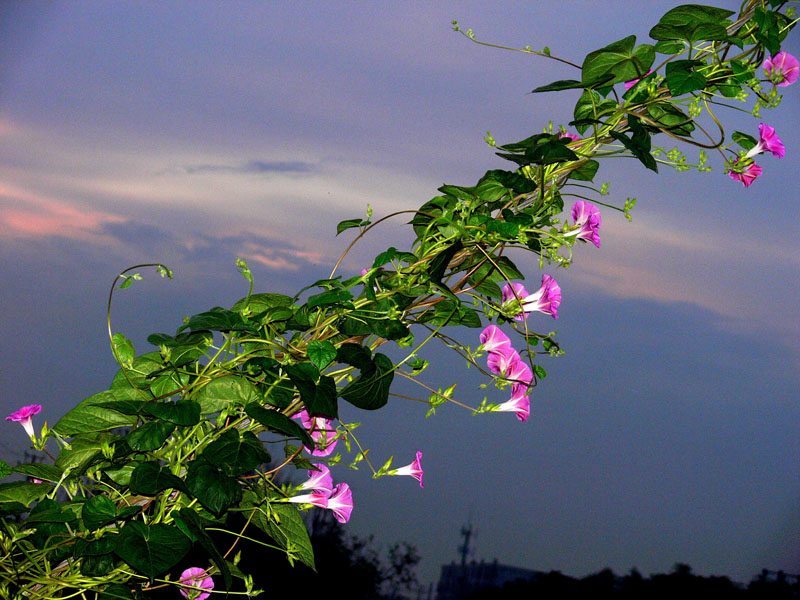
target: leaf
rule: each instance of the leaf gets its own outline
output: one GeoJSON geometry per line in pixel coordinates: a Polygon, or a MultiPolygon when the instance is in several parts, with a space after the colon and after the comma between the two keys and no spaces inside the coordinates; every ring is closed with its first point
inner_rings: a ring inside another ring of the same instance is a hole
{"type": "Polygon", "coordinates": [[[312,340],[308,343],[307,352],[309,360],[321,371],[335,359],[337,352],[333,344],[329,341],[312,340]]]}
{"type": "Polygon", "coordinates": [[[149,343],[160,347],[163,346],[169,349],[169,363],[174,366],[183,366],[192,362],[201,357],[213,342],[213,335],[208,332],[203,331],[191,333],[185,332],[176,336],[160,333],[152,334],[146,339],[149,343]]]}
{"type": "Polygon", "coordinates": [[[189,328],[192,332],[201,331],[218,331],[223,332],[247,330],[250,327],[244,323],[240,314],[236,312],[219,307],[215,307],[208,311],[191,316],[188,321],[178,328],[177,335],[189,328]]]}
{"type": "Polygon", "coordinates": [[[236,477],[254,469],[259,465],[270,461],[270,457],[264,448],[262,442],[251,432],[240,433],[237,429],[229,429],[221,434],[203,450],[201,457],[227,475],[236,477]]]}
{"type": "Polygon", "coordinates": [[[133,451],[143,452],[156,450],[161,447],[174,430],[176,426],[172,423],[163,421],[152,421],[143,424],[130,432],[124,439],[133,451]]]}
{"type": "Polygon", "coordinates": [[[602,116],[613,111],[616,108],[617,104],[614,100],[608,99],[603,100],[598,93],[587,89],[581,96],[576,104],[573,112],[574,120],[582,123],[575,126],[577,130],[581,135],[586,131],[591,123],[583,123],[584,119],[591,119],[592,122],[596,122],[602,116]]]}
{"type": "Polygon", "coordinates": [[[109,410],[104,405],[111,402],[124,401],[136,401],[141,400],[141,396],[133,388],[127,388],[107,390],[86,398],[62,417],[52,428],[60,435],[64,437],[69,437],[80,434],[108,431],[114,428],[133,425],[136,421],[136,417],[109,410]]]}
{"type": "Polygon", "coordinates": [[[260,529],[270,536],[278,545],[286,550],[291,549],[292,553],[303,563],[315,570],[314,551],[306,527],[299,511],[293,504],[275,502],[269,503],[268,508],[262,504],[262,500],[256,497],[253,493],[248,491],[244,496],[243,507],[253,511],[252,522],[260,529]]]}
{"type": "Polygon", "coordinates": [[[162,490],[171,488],[183,491],[187,491],[186,486],[182,480],[171,472],[167,466],[154,462],[140,462],[132,472],[130,476],[129,486],[132,493],[147,496],[154,496],[162,490]]]}
{"type": "Polygon", "coordinates": [[[429,323],[435,326],[448,326],[461,325],[474,328],[481,327],[481,322],[480,318],[476,312],[462,304],[456,304],[448,300],[437,303],[433,311],[428,311],[422,314],[418,320],[422,323],[429,323]]]}
{"type": "Polygon", "coordinates": [[[388,402],[389,391],[394,375],[394,365],[388,357],[380,353],[375,353],[370,366],[365,365],[361,370],[361,374],[340,391],[339,395],[348,402],[359,408],[367,410],[375,410],[380,408],[388,402]]]}
{"type": "Polygon", "coordinates": [[[588,159],[577,168],[569,172],[569,178],[581,181],[593,181],[594,178],[599,167],[599,162],[593,159],[588,159]]]}
{"type": "Polygon", "coordinates": [[[448,265],[456,253],[464,248],[461,241],[457,241],[452,244],[440,252],[431,260],[429,268],[429,276],[431,281],[440,284],[448,265]]]}
{"type": "Polygon", "coordinates": [[[727,39],[727,27],[731,23],[726,19],[735,12],[710,6],[690,5],[678,6],[670,10],[662,16],[658,23],[649,32],[650,37],[656,40],[686,40],[691,45],[697,41],[704,41],[723,40],[727,39]]]}
{"type": "Polygon", "coordinates": [[[242,491],[237,479],[228,476],[202,458],[199,458],[189,463],[188,471],[186,477],[186,485],[190,493],[199,501],[202,506],[218,517],[222,515],[230,505],[240,500],[242,491]]]}
{"type": "MultiPolygon", "coordinates": [[[[116,536],[107,535],[95,540],[86,540],[79,537],[76,541],[72,557],[81,559],[80,571],[82,575],[89,577],[101,577],[108,574],[114,569],[116,561],[114,554],[114,550],[116,546],[116,536]]],[[[101,597],[108,598],[108,596],[102,596],[101,597]]]]}
{"type": "Polygon", "coordinates": [[[55,465],[64,470],[71,469],[78,473],[82,473],[97,457],[102,455],[102,450],[104,446],[109,445],[114,441],[119,439],[119,436],[106,433],[91,435],[82,435],[72,440],[69,448],[63,448],[56,459],[55,465]]]}
{"type": "Polygon", "coordinates": [[[372,363],[372,354],[369,348],[353,343],[345,343],[340,345],[337,351],[337,361],[343,363],[353,366],[361,370],[368,369],[372,363]]]}
{"type": "Polygon", "coordinates": [[[117,508],[113,501],[106,496],[102,495],[89,497],[83,505],[81,516],[84,524],[89,531],[97,529],[115,521],[117,517],[117,508]]]}
{"type": "Polygon", "coordinates": [[[672,95],[677,96],[698,90],[702,90],[707,85],[706,77],[701,73],[694,71],[695,68],[707,64],[703,61],[699,60],[676,60],[666,64],[666,83],[672,95]]]}
{"type": "Polygon", "coordinates": [[[178,564],[191,548],[191,541],[176,527],[161,523],[154,524],[149,526],[140,521],[132,521],[125,524],[120,531],[115,550],[116,554],[129,565],[152,580],[157,576],[178,564]]]}
{"type": "Polygon", "coordinates": [[[12,470],[12,469],[9,464],[4,461],[0,460],[0,478],[4,478],[11,474],[12,470]]]}
{"type": "Polygon", "coordinates": [[[31,511],[25,523],[67,523],[77,521],[75,513],[70,510],[65,510],[59,502],[54,500],[45,498],[40,501],[31,511]]]}
{"type": "Polygon", "coordinates": [[[644,129],[636,117],[630,115],[628,118],[628,123],[632,133],[631,138],[629,138],[620,132],[614,131],[609,131],[610,135],[619,141],[638,159],[649,169],[657,172],[657,165],[655,160],[650,153],[651,143],[650,136],[644,129]]]}
{"type": "Polygon", "coordinates": [[[180,400],[176,402],[167,401],[167,402],[148,403],[143,408],[143,412],[159,419],[173,423],[180,426],[194,426],[200,422],[201,412],[201,407],[199,403],[193,400],[180,400]]]}
{"type": "MultiPolygon", "coordinates": [[[[139,356],[134,359],[132,365],[118,371],[111,385],[111,390],[122,389],[130,389],[132,383],[135,388],[148,388],[150,383],[147,377],[149,374],[165,367],[160,352],[151,352],[139,356]]],[[[141,395],[137,398],[141,399],[141,395]]]]}
{"type": "Polygon", "coordinates": [[[230,589],[232,581],[230,568],[222,555],[205,529],[203,521],[196,512],[186,506],[176,513],[172,513],[179,528],[183,523],[182,532],[188,530],[190,538],[194,541],[198,542],[208,554],[211,560],[217,567],[222,574],[226,590],[230,589]]]}
{"type": "Polygon", "coordinates": [[[34,478],[57,483],[60,481],[63,475],[63,470],[57,466],[44,463],[31,463],[29,464],[21,464],[14,467],[11,471],[34,478]]]}
{"type": "Polygon", "coordinates": [[[128,364],[132,362],[135,356],[135,350],[133,344],[121,333],[115,333],[112,337],[111,344],[112,350],[119,361],[128,364]]]}
{"type": "Polygon", "coordinates": [[[253,384],[247,379],[238,375],[230,374],[215,378],[198,390],[194,398],[200,405],[202,414],[216,413],[232,405],[244,406],[248,403],[260,400],[261,396],[253,384]]]}
{"type": "Polygon", "coordinates": [[[605,74],[592,80],[585,80],[581,81],[573,80],[559,80],[546,85],[535,88],[531,93],[539,93],[553,91],[560,91],[570,89],[596,89],[610,82],[614,78],[613,74],[605,74]]]}
{"type": "Polygon", "coordinates": [[[647,106],[647,112],[653,119],[666,130],[674,134],[688,136],[694,131],[695,126],[691,118],[679,109],[674,104],[663,102],[665,103],[654,103],[647,106]]]}
{"type": "Polygon", "coordinates": [[[738,131],[734,131],[731,136],[732,140],[740,146],[745,150],[749,150],[756,146],[758,142],[753,136],[738,131]]]}
{"type": "Polygon", "coordinates": [[[651,67],[655,59],[655,51],[652,45],[642,44],[634,49],[636,37],[632,35],[590,53],[586,56],[582,65],[582,80],[587,81],[596,80],[604,76],[612,75],[607,84],[631,80],[643,77],[651,67]]]}
{"type": "Polygon", "coordinates": [[[310,309],[320,306],[326,306],[351,300],[353,296],[348,290],[340,289],[335,289],[311,296],[305,305],[310,309]]]}
{"type": "Polygon", "coordinates": [[[348,219],[339,222],[336,228],[337,236],[344,231],[348,229],[362,226],[362,219],[348,219]]]}
{"type": "Polygon", "coordinates": [[[662,40],[657,42],[654,46],[655,51],[660,54],[673,55],[683,52],[686,48],[684,44],[679,41],[671,40],[662,40]]]}
{"type": "Polygon", "coordinates": [[[272,293],[257,293],[241,299],[235,303],[231,310],[240,312],[246,307],[254,314],[262,313],[270,308],[279,307],[288,307],[292,305],[293,301],[291,297],[280,294],[272,293]]]}
{"type": "Polygon", "coordinates": [[[179,372],[171,368],[155,376],[151,381],[150,386],[150,390],[154,397],[161,398],[172,396],[180,392],[189,382],[189,375],[183,372],[179,372]]]}
{"type": "Polygon", "coordinates": [[[284,434],[292,438],[296,438],[301,440],[305,446],[313,446],[314,442],[304,427],[303,427],[295,420],[290,418],[279,411],[266,409],[256,403],[252,403],[245,406],[245,411],[248,416],[270,430],[276,432],[284,434]]]}
{"type": "Polygon", "coordinates": [[[17,502],[26,506],[30,506],[30,503],[41,498],[47,494],[53,489],[51,485],[26,482],[10,482],[8,483],[0,483],[0,503],[12,503],[17,502]]]}

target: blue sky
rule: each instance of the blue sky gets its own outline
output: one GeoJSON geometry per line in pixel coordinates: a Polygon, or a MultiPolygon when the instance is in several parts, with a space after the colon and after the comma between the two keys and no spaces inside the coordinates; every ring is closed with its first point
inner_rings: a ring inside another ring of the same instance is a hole
{"type": "MultiPolygon", "coordinates": [[[[542,48],[579,63],[586,53],[634,32],[644,42],[649,28],[675,3],[611,1],[598,7],[587,2],[472,3],[5,3],[0,9],[0,265],[4,315],[0,322],[0,403],[4,412],[37,401],[51,423],[77,401],[106,387],[115,371],[104,332],[106,291],[116,273],[137,262],[163,261],[175,270],[175,281],[162,281],[152,273],[118,298],[114,324],[146,352],[147,333],[174,330],[184,316],[236,301],[247,289],[233,267],[236,256],[247,257],[261,291],[291,292],[327,273],[351,238],[333,236],[336,221],[363,215],[369,203],[377,216],[422,205],[444,183],[471,185],[487,170],[506,166],[481,139],[488,129],[502,144],[569,121],[576,94],[530,95],[531,88],[575,75],[555,61],[479,47],[449,30],[453,18],[489,42],[542,48]]],[[[542,316],[536,326],[558,330],[567,355],[547,364],[549,375],[534,392],[532,418],[523,425],[507,413],[474,417],[452,406],[426,421],[422,407],[394,401],[380,413],[351,414],[377,461],[394,453],[397,465],[424,451],[425,490],[406,480],[371,480],[363,471],[339,473],[355,490],[354,532],[416,543],[424,558],[423,579],[435,578],[439,564],[454,559],[459,527],[470,518],[477,526],[476,557],[579,575],[602,569],[664,571],[680,560],[700,571],[746,580],[763,567],[798,572],[800,513],[798,418],[798,217],[796,183],[800,147],[798,86],[792,86],[778,109],[763,113],[787,145],[786,158],[763,157],[764,175],[747,190],[723,174],[721,156],[711,155],[712,173],[650,173],[631,160],[603,164],[597,180],[612,182],[610,199],[639,198],[632,224],[605,210],[601,249],[582,244],[569,271],[550,269],[565,293],[557,324],[542,316]]],[[[457,377],[460,397],[477,404],[479,377],[436,351],[427,384],[447,386],[457,377]]],[[[385,246],[409,243],[399,222],[377,230],[341,267],[355,273],[385,246]]],[[[25,446],[22,431],[7,429],[0,440],[3,457],[12,462],[25,446]]],[[[755,133],[759,120],[722,111],[739,129],[755,133]]],[[[537,263],[520,257],[530,281],[539,279],[537,263]]],[[[784,47],[800,54],[796,35],[784,47]]]]}

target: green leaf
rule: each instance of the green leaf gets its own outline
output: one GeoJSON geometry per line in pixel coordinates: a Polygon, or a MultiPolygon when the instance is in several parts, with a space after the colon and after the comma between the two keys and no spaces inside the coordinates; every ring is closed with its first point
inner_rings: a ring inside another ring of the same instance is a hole
{"type": "Polygon", "coordinates": [[[133,425],[136,421],[136,417],[109,410],[104,406],[111,402],[141,400],[141,395],[129,387],[101,392],[85,399],[62,417],[52,428],[60,435],[64,437],[69,437],[80,434],[108,431],[114,428],[133,425]]]}
{"type": "Polygon", "coordinates": [[[582,181],[593,181],[599,167],[599,162],[593,159],[587,159],[586,161],[581,163],[577,169],[573,169],[569,174],[569,178],[582,181]]]}
{"type": "Polygon", "coordinates": [[[348,229],[357,227],[361,227],[362,223],[362,219],[348,219],[339,222],[336,227],[337,235],[348,229]]]}
{"type": "Polygon", "coordinates": [[[230,589],[232,581],[230,568],[222,555],[205,529],[203,521],[196,512],[186,506],[173,515],[178,526],[185,534],[188,530],[188,537],[194,541],[198,542],[208,554],[212,561],[222,574],[226,591],[230,589]]]}
{"type": "Polygon", "coordinates": [[[682,42],[673,40],[662,40],[657,42],[654,46],[655,51],[660,54],[673,55],[681,53],[687,48],[682,42]]]}
{"type": "Polygon", "coordinates": [[[348,290],[340,289],[331,290],[309,297],[307,304],[306,304],[309,309],[321,306],[325,306],[345,302],[350,300],[354,297],[348,290]]]}
{"type": "Polygon", "coordinates": [[[237,429],[229,429],[220,435],[203,450],[201,457],[227,475],[235,477],[252,470],[259,465],[270,461],[270,457],[264,448],[262,442],[251,432],[240,433],[237,429]]]}
{"type": "Polygon", "coordinates": [[[112,343],[111,341],[112,350],[119,361],[126,363],[131,363],[135,356],[135,350],[133,344],[121,333],[115,333],[112,337],[112,343]]]}
{"type": "Polygon", "coordinates": [[[426,323],[436,326],[448,326],[461,325],[474,328],[481,327],[481,322],[480,318],[476,312],[462,304],[456,304],[448,300],[436,304],[433,311],[428,311],[419,317],[419,322],[426,323]]]}
{"type": "MultiPolygon", "coordinates": [[[[149,374],[160,369],[164,368],[163,360],[159,352],[151,352],[139,356],[134,359],[132,365],[118,371],[111,385],[111,390],[122,389],[130,389],[132,383],[135,388],[145,389],[149,388],[150,381],[147,378],[149,374]]],[[[141,395],[137,398],[141,399],[141,395]]]]}
{"type": "Polygon", "coordinates": [[[267,506],[249,490],[245,495],[242,506],[253,512],[252,522],[260,529],[270,536],[278,545],[286,550],[291,549],[292,553],[303,563],[315,570],[314,554],[313,548],[300,512],[293,504],[274,502],[267,506]]]}
{"type": "Polygon", "coordinates": [[[174,366],[183,366],[195,361],[203,355],[213,342],[213,335],[208,332],[202,331],[191,333],[185,332],[176,336],[172,336],[162,333],[158,333],[148,336],[147,341],[151,344],[168,348],[170,354],[169,363],[174,366]]]}
{"type": "Polygon", "coordinates": [[[189,463],[188,471],[186,477],[186,485],[189,491],[200,503],[206,509],[218,517],[222,515],[228,507],[241,499],[242,491],[237,479],[228,476],[202,458],[200,458],[189,463]]]}
{"type": "Polygon", "coordinates": [[[312,340],[308,343],[307,352],[309,360],[316,366],[319,371],[323,371],[336,356],[337,352],[333,344],[329,341],[312,340]]]}
{"type": "Polygon", "coordinates": [[[115,521],[117,517],[117,508],[113,501],[106,496],[101,495],[88,498],[84,504],[81,515],[83,522],[87,529],[94,530],[104,526],[115,521]]]}
{"type": "Polygon", "coordinates": [[[604,76],[613,76],[607,83],[611,84],[643,77],[651,67],[655,59],[655,51],[652,45],[644,44],[634,48],[636,38],[632,35],[590,53],[586,56],[582,65],[582,80],[587,81],[596,80],[604,76]]]}
{"type": "Polygon", "coordinates": [[[731,23],[726,19],[735,12],[710,6],[692,5],[681,5],[670,10],[662,16],[658,23],[649,32],[650,37],[656,40],[686,40],[690,45],[697,41],[704,41],[723,40],[727,39],[727,27],[731,23]]]}
{"type": "Polygon", "coordinates": [[[208,311],[194,315],[184,324],[178,328],[177,333],[179,334],[184,330],[189,329],[193,332],[200,331],[219,331],[223,332],[248,330],[249,326],[244,323],[240,314],[236,312],[219,307],[215,307],[208,311]]]}
{"type": "Polygon", "coordinates": [[[155,462],[141,462],[135,468],[130,477],[129,487],[132,493],[148,496],[154,496],[159,492],[165,489],[175,489],[183,491],[187,490],[183,480],[171,473],[168,467],[155,462]]]}
{"type": "Polygon", "coordinates": [[[649,169],[657,172],[657,163],[650,153],[651,143],[650,136],[644,129],[636,117],[630,115],[628,118],[628,123],[632,133],[630,139],[621,132],[613,131],[609,132],[611,136],[619,141],[638,159],[649,169]]]}
{"type": "Polygon", "coordinates": [[[496,233],[508,240],[516,240],[519,233],[519,225],[514,223],[510,223],[496,219],[491,219],[486,224],[486,229],[487,233],[496,233]]]}
{"type": "Polygon", "coordinates": [[[758,142],[754,137],[744,133],[738,131],[734,131],[731,136],[732,140],[740,146],[745,150],[749,150],[756,146],[758,142]]]}
{"type": "MultiPolygon", "coordinates": [[[[616,101],[609,99],[603,100],[599,94],[591,90],[586,90],[580,97],[575,106],[573,113],[575,121],[582,122],[586,119],[597,121],[604,115],[613,112],[617,105],[616,101]]],[[[583,123],[575,127],[580,134],[583,134],[591,123],[583,123]]]]}
{"type": "Polygon", "coordinates": [[[280,294],[270,293],[257,293],[241,299],[235,303],[231,310],[241,312],[246,306],[251,312],[251,314],[257,314],[262,313],[267,310],[274,307],[288,307],[292,305],[293,301],[291,297],[280,294]]]}
{"type": "Polygon", "coordinates": [[[193,400],[180,400],[176,402],[167,401],[167,402],[148,403],[143,408],[143,412],[159,419],[173,423],[180,426],[194,426],[200,422],[201,412],[201,407],[199,403],[193,400]]]}
{"type": "MultiPolygon", "coordinates": [[[[114,550],[116,546],[116,536],[107,535],[95,540],[86,540],[81,538],[77,538],[72,557],[81,559],[80,571],[82,575],[89,577],[101,577],[111,572],[114,568],[116,563],[116,559],[114,555],[114,550]]],[[[108,598],[105,594],[103,597],[108,598]]]]}
{"type": "Polygon", "coordinates": [[[570,89],[596,89],[610,82],[614,78],[613,74],[604,74],[594,79],[581,81],[573,80],[559,80],[551,83],[544,86],[540,86],[531,91],[531,93],[538,93],[554,91],[560,91],[570,89]]]}
{"type": "Polygon", "coordinates": [[[688,136],[694,131],[695,126],[691,118],[671,103],[666,102],[662,103],[655,103],[647,105],[647,111],[651,118],[668,131],[674,134],[688,136]]]}
{"type": "Polygon", "coordinates": [[[243,406],[251,402],[260,400],[261,396],[253,384],[247,379],[238,375],[231,374],[215,378],[198,390],[194,398],[200,405],[203,414],[216,413],[232,405],[243,406]]]}
{"type": "Polygon", "coordinates": [[[16,466],[11,470],[16,473],[46,481],[57,483],[60,481],[63,475],[63,470],[57,466],[44,463],[32,463],[28,464],[21,464],[16,466]]]}
{"type": "Polygon", "coordinates": [[[161,447],[174,430],[176,426],[172,423],[163,421],[152,421],[143,424],[130,432],[124,439],[133,451],[142,452],[156,450],[161,447]]]}
{"type": "Polygon", "coordinates": [[[340,391],[339,395],[348,402],[359,408],[367,410],[375,410],[380,408],[388,402],[389,391],[394,375],[394,365],[388,357],[380,353],[376,353],[370,364],[361,369],[361,374],[340,391]]]}
{"type": "Polygon", "coordinates": [[[301,392],[301,397],[306,408],[310,414],[324,416],[328,418],[338,418],[338,411],[336,387],[334,379],[328,376],[321,376],[317,385],[315,386],[313,395],[303,395],[301,392]]]}
{"type": "Polygon", "coordinates": [[[191,541],[176,527],[160,523],[149,526],[140,521],[130,521],[123,526],[118,537],[115,550],[116,554],[129,565],[152,580],[157,576],[178,564],[191,548],[191,541]]]}
{"type": "Polygon", "coordinates": [[[69,448],[63,448],[60,452],[54,464],[63,470],[72,469],[77,473],[81,473],[97,458],[102,456],[102,450],[105,445],[109,445],[114,441],[118,440],[119,436],[106,433],[101,434],[87,435],[82,435],[72,440],[69,448]]]}
{"type": "Polygon", "coordinates": [[[448,265],[456,253],[462,249],[463,249],[463,244],[459,241],[457,241],[437,254],[431,261],[429,268],[429,276],[432,281],[440,284],[448,265]]]}
{"type": "Polygon", "coordinates": [[[685,94],[694,91],[704,89],[707,83],[706,78],[702,73],[694,71],[696,67],[704,66],[706,62],[699,60],[676,60],[666,64],[666,83],[672,95],[677,96],[685,94]]]}
{"type": "Polygon", "coordinates": [[[9,464],[4,461],[0,460],[0,479],[6,477],[11,474],[12,470],[12,469],[9,464]]]}
{"type": "Polygon", "coordinates": [[[41,484],[26,482],[10,482],[8,483],[0,483],[0,503],[11,503],[18,502],[28,507],[32,502],[41,498],[50,492],[54,488],[49,484],[41,484]]]}
{"type": "Polygon", "coordinates": [[[183,372],[179,372],[173,369],[169,369],[160,373],[153,378],[150,385],[150,392],[157,398],[165,398],[179,393],[189,382],[189,375],[183,372]]]}
{"type": "Polygon", "coordinates": [[[257,403],[252,403],[245,406],[245,411],[248,416],[270,430],[276,432],[284,434],[292,438],[300,439],[304,445],[311,447],[314,443],[311,437],[306,430],[295,420],[288,417],[279,411],[266,409],[261,406],[257,403]]]}
{"type": "Polygon", "coordinates": [[[76,514],[70,510],[65,510],[59,502],[54,500],[45,498],[39,502],[32,510],[29,516],[26,520],[26,523],[67,523],[77,521],[76,514]]]}

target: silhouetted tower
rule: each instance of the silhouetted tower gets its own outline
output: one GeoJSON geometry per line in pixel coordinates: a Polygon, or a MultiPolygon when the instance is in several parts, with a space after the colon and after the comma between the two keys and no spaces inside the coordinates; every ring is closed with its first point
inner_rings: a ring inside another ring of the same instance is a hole
{"type": "Polygon", "coordinates": [[[471,554],[470,540],[474,533],[471,523],[466,526],[467,527],[462,527],[460,532],[464,540],[463,544],[458,547],[458,550],[461,556],[461,563],[462,567],[466,564],[467,558],[469,554],[471,554]]]}

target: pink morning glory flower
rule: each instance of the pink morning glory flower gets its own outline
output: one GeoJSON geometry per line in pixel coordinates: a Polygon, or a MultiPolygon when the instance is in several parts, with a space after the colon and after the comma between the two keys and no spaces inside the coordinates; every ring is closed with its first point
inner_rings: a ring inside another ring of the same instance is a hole
{"type": "Polygon", "coordinates": [[[553,277],[543,273],[541,287],[534,294],[528,294],[524,287],[519,283],[506,284],[502,290],[503,305],[517,299],[521,300],[522,313],[514,315],[514,319],[519,321],[524,320],[528,313],[536,311],[545,313],[556,319],[558,318],[557,311],[562,299],[560,287],[553,277]]]}
{"type": "Polygon", "coordinates": [[[490,352],[487,358],[487,367],[492,373],[499,374],[505,374],[509,372],[517,362],[521,360],[517,351],[509,347],[507,351],[503,352],[490,352]]]}
{"type": "Polygon", "coordinates": [[[311,489],[317,491],[331,493],[334,487],[329,468],[323,464],[315,464],[314,466],[319,470],[308,470],[309,479],[297,488],[300,490],[311,489]]]}
{"type": "Polygon", "coordinates": [[[768,79],[778,86],[787,86],[795,82],[800,74],[800,61],[791,54],[784,52],[779,53],[765,60],[762,66],[768,79]]]}
{"type": "Polygon", "coordinates": [[[561,138],[569,138],[571,142],[572,141],[578,141],[582,139],[577,135],[570,132],[562,131],[559,136],[561,138]]]}
{"type": "Polygon", "coordinates": [[[349,486],[345,483],[340,483],[335,487],[327,500],[327,508],[333,512],[335,518],[341,523],[348,523],[353,507],[352,492],[349,486]]]}
{"type": "Polygon", "coordinates": [[[746,158],[750,158],[758,154],[765,152],[770,152],[776,157],[781,158],[785,156],[785,146],[775,132],[775,129],[761,122],[759,126],[760,141],[754,147],[747,152],[746,158]]]}
{"type": "Polygon", "coordinates": [[[330,455],[333,451],[338,441],[335,437],[335,428],[332,427],[333,420],[322,417],[311,417],[305,409],[292,417],[299,418],[304,428],[308,430],[311,437],[315,443],[314,448],[306,446],[306,450],[313,456],[322,457],[330,455]]]}
{"type": "Polygon", "coordinates": [[[533,378],[532,372],[526,362],[520,359],[506,372],[505,377],[512,382],[512,399],[526,394],[529,386],[533,378]]]}
{"type": "Polygon", "coordinates": [[[488,325],[481,333],[479,337],[482,347],[488,352],[502,352],[512,347],[509,337],[496,325],[488,325]]]}
{"type": "Polygon", "coordinates": [[[6,421],[20,422],[30,439],[35,438],[32,421],[32,417],[42,411],[42,406],[37,404],[24,406],[5,418],[6,421]]]}
{"type": "Polygon", "coordinates": [[[650,69],[642,78],[638,78],[624,83],[624,87],[626,91],[633,87],[635,85],[645,77],[654,72],[650,69]]]}
{"type": "MultiPolygon", "coordinates": [[[[738,170],[731,169],[727,174],[733,179],[739,181],[743,184],[745,188],[749,187],[757,177],[761,175],[763,171],[762,167],[753,162],[751,162],[738,170]]],[[[733,163],[735,164],[738,162],[738,158],[733,163]]]]}
{"type": "Polygon", "coordinates": [[[293,496],[287,499],[288,502],[298,504],[309,504],[321,508],[328,508],[328,500],[332,490],[327,491],[321,490],[315,490],[311,492],[312,493],[293,496]]]}
{"type": "Polygon", "coordinates": [[[502,412],[513,412],[521,422],[525,422],[530,415],[530,400],[528,395],[525,395],[518,398],[513,398],[497,406],[494,410],[502,412]]]}
{"type": "Polygon", "coordinates": [[[180,591],[181,595],[190,600],[205,600],[210,594],[210,590],[214,590],[214,583],[212,577],[207,576],[207,570],[197,567],[191,567],[182,572],[179,582],[186,585],[192,586],[193,589],[181,588],[180,591]]]}
{"type": "Polygon", "coordinates": [[[415,459],[410,464],[400,468],[388,471],[389,475],[407,475],[413,477],[419,481],[421,488],[424,488],[423,481],[423,471],[421,464],[422,452],[417,450],[415,459]]]}
{"type": "Polygon", "coordinates": [[[579,239],[584,239],[592,242],[596,247],[600,247],[599,229],[601,225],[601,217],[600,212],[592,203],[582,200],[578,200],[573,206],[571,213],[575,225],[579,228],[566,235],[574,235],[579,239]]]}

